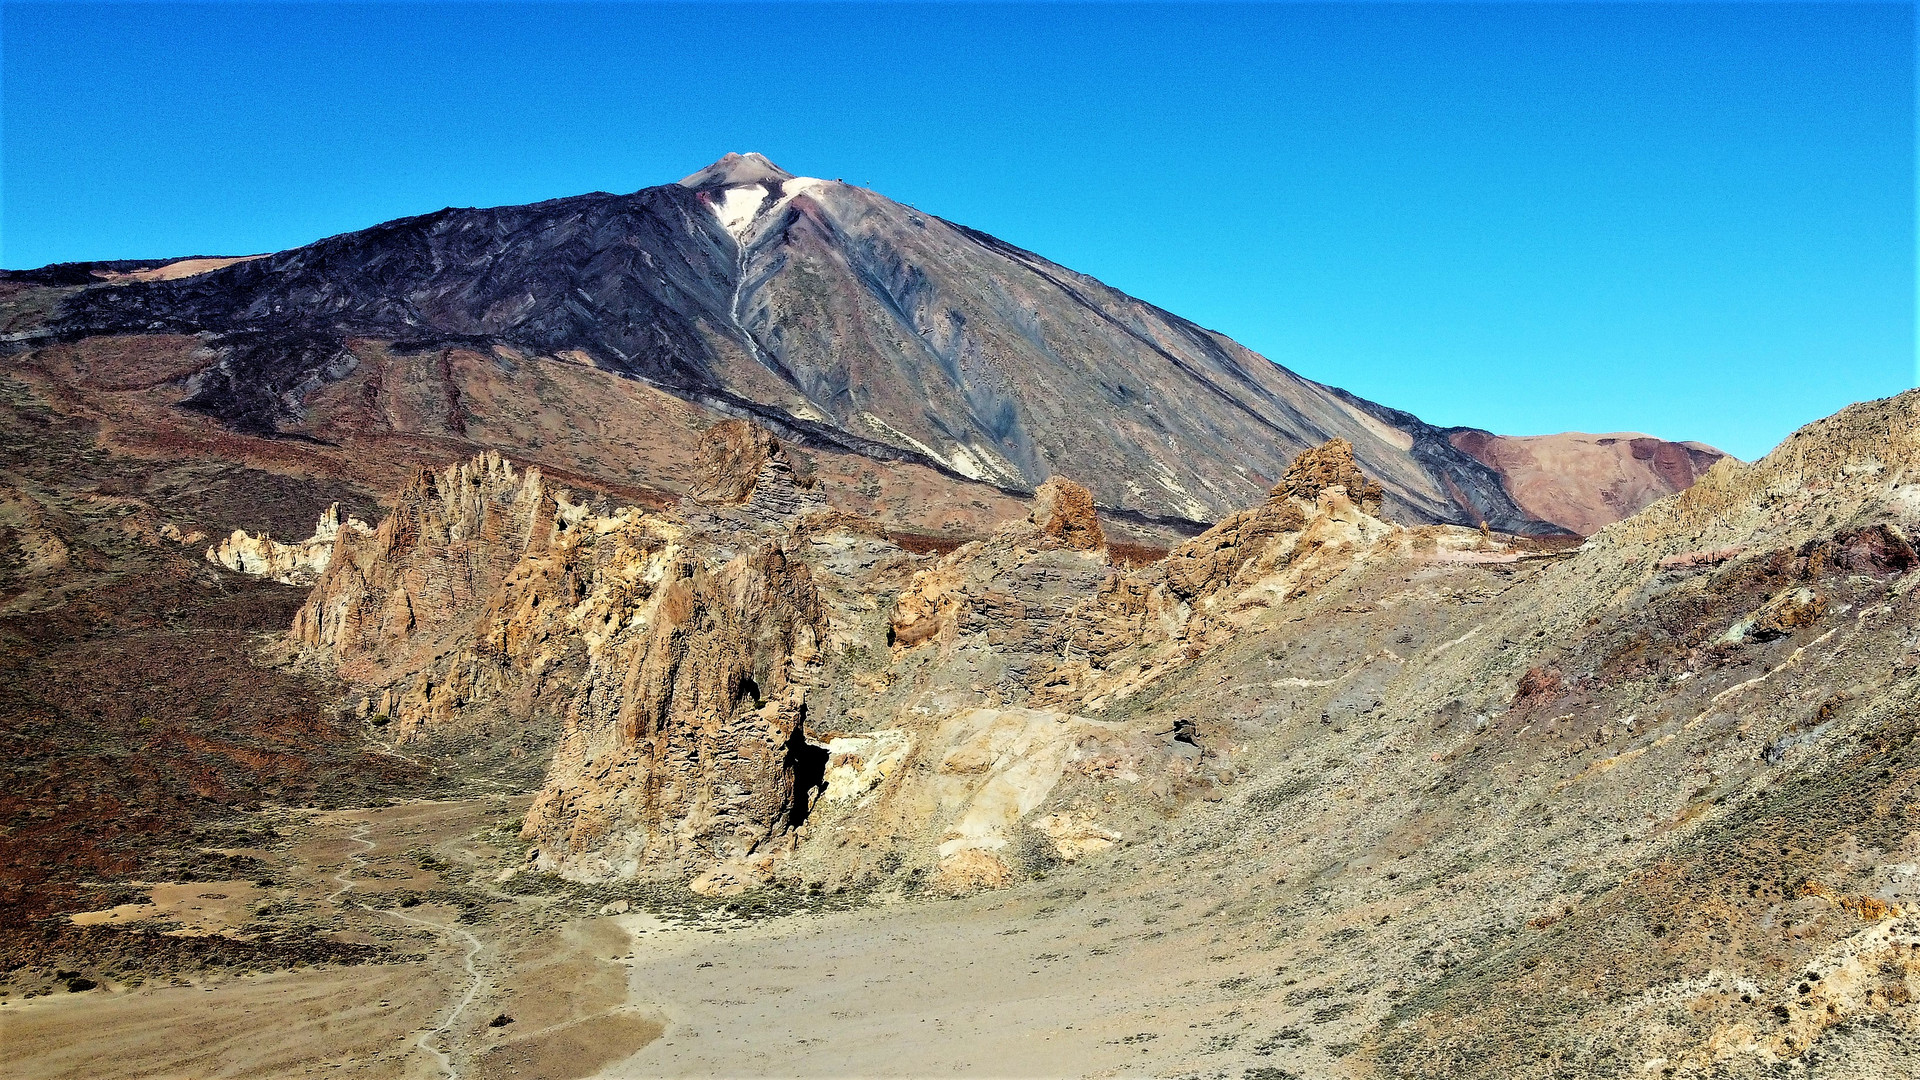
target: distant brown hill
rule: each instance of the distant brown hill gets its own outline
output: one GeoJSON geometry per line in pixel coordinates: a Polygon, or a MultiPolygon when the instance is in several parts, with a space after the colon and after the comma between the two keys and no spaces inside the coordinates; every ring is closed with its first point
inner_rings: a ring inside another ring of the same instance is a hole
{"type": "Polygon", "coordinates": [[[1450,432],[1451,443],[1503,475],[1508,491],[1525,513],[1585,536],[1662,498],[1687,489],[1703,473],[1727,454],[1698,442],[1675,443],[1636,433],[1588,434],[1574,432],[1540,436],[1500,436],[1474,428],[1450,432]]]}

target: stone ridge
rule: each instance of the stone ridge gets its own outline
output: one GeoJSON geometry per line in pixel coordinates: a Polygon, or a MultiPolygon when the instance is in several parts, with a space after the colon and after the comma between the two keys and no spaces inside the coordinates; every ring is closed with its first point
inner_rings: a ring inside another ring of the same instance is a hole
{"type": "MultiPolygon", "coordinates": [[[[718,479],[705,490],[737,500],[739,475],[759,463],[747,501],[714,507],[691,500],[675,515],[582,502],[492,454],[411,479],[378,529],[339,533],[328,567],[295,620],[291,638],[362,687],[362,711],[402,741],[425,743],[533,720],[558,727],[558,748],[523,829],[532,867],[589,880],[708,870],[733,883],[757,881],[789,861],[829,858],[806,845],[810,815],[866,814],[869,801],[831,787],[827,776],[866,777],[905,843],[945,838],[916,857],[944,890],[1011,883],[1016,871],[999,851],[1028,812],[1088,754],[1189,774],[1198,763],[1127,730],[1083,724],[1070,715],[1076,705],[1146,684],[1231,640],[1247,623],[1234,596],[1254,585],[1294,598],[1319,588],[1395,528],[1365,513],[1346,493],[1370,488],[1341,445],[1304,453],[1289,474],[1300,497],[1275,497],[1177,548],[1162,562],[1121,574],[1110,563],[1088,491],[1061,477],[1043,486],[1029,516],[944,556],[917,561],[874,528],[840,514],[755,511],[793,503],[766,494],[797,490],[773,441],[745,426],[711,432],[718,479]],[[885,614],[892,662],[866,677],[903,685],[925,678],[938,696],[957,693],[959,672],[932,672],[987,644],[1003,673],[998,689],[930,728],[909,698],[879,708],[848,708],[831,666],[863,653],[858,629],[884,591],[898,595],[885,614]],[[866,761],[877,746],[916,762],[939,746],[943,764],[926,779],[884,783],[894,768],[866,761]],[[1006,753],[1044,764],[1040,774],[951,764],[1006,753]],[[877,734],[835,733],[833,715],[884,726],[877,734]],[[917,807],[930,798],[960,815],[931,821],[917,807]]],[[[1113,830],[1082,813],[1046,816],[1046,834],[1064,859],[1100,850],[1113,830]]]]}

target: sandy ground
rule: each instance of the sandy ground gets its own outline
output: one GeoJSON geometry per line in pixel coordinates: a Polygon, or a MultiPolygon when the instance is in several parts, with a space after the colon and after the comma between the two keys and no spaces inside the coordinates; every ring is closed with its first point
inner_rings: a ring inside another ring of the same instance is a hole
{"type": "Polygon", "coordinates": [[[312,815],[280,856],[279,889],[265,890],[238,883],[163,884],[153,888],[153,904],[126,905],[81,919],[96,922],[168,919],[180,933],[235,933],[263,893],[342,940],[381,943],[423,961],[149,979],[136,986],[111,982],[101,990],[11,1001],[0,1009],[0,1073],[12,1078],[368,1076],[406,1078],[489,1076],[583,1077],[645,1045],[662,1030],[656,1016],[628,1004],[626,969],[612,958],[627,952],[628,937],[611,918],[576,917],[541,898],[504,898],[481,922],[462,923],[460,908],[433,898],[440,874],[422,866],[423,856],[454,865],[487,857],[486,829],[517,806],[505,800],[481,799],[312,815]],[[427,898],[407,906],[376,909],[381,893],[424,891],[427,898]]]}
{"type": "Polygon", "coordinates": [[[1253,1027],[1228,987],[1235,977],[1270,974],[1277,953],[1207,916],[1205,894],[1158,893],[1122,879],[1087,873],[960,900],[879,904],[842,911],[710,924],[641,914],[585,915],[548,897],[489,892],[486,912],[465,921],[444,880],[462,866],[492,881],[503,823],[518,819],[521,800],[476,799],[308,815],[278,852],[275,889],[237,883],[164,884],[153,888],[155,904],[123,905],[88,920],[172,919],[179,933],[233,933],[258,904],[276,904],[342,940],[376,943],[425,959],[373,965],[155,978],[84,993],[59,993],[0,1006],[0,1072],[11,1078],[361,1076],[406,1078],[774,1076],[1113,1076],[1163,1072],[1171,1061],[1205,1062],[1211,1039],[1253,1027]]]}
{"type": "Polygon", "coordinates": [[[125,272],[106,272],[96,274],[104,280],[115,282],[134,281],[138,282],[178,280],[206,273],[239,263],[265,257],[263,254],[235,257],[214,257],[182,259],[162,265],[125,272]]]}
{"type": "Polygon", "coordinates": [[[1142,877],[1095,869],[958,900],[910,903],[771,920],[722,933],[656,928],[643,916],[622,917],[633,939],[632,1000],[658,1009],[668,1024],[664,1036],[601,1074],[610,1077],[1232,1076],[1269,1064],[1310,1071],[1278,1075],[1353,1076],[1341,1054],[1367,1020],[1316,958],[1314,940],[1279,937],[1238,911],[1224,910],[1217,876],[1194,865],[1190,875],[1142,877]]]}
{"type": "Polygon", "coordinates": [[[1039,897],[1002,896],[780,920],[724,934],[677,931],[636,933],[633,996],[656,1004],[670,1021],[666,1036],[605,1074],[609,1076],[1053,1076],[1126,1074],[1159,1037],[1153,1006],[1183,981],[1172,976],[1187,949],[1156,942],[1123,944],[1076,909],[1056,909],[1039,897]]]}

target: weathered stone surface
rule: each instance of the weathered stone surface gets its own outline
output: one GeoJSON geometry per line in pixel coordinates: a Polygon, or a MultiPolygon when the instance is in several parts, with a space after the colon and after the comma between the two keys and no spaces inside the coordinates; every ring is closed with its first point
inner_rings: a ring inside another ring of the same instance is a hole
{"type": "Polygon", "coordinates": [[[710,533],[757,534],[795,524],[802,517],[833,512],[824,494],[796,469],[793,457],[761,427],[742,421],[725,421],[710,428],[703,437],[702,479],[690,499],[682,503],[681,512],[710,533]]]}
{"type": "Polygon", "coordinates": [[[626,508],[599,512],[494,455],[414,478],[377,530],[340,534],[333,561],[294,622],[293,640],[321,652],[367,689],[370,710],[400,739],[430,739],[490,718],[543,715],[562,720],[560,749],[525,828],[539,866],[589,878],[635,873],[643,864],[749,856],[797,824],[795,770],[805,753],[805,673],[814,668],[826,628],[808,565],[787,558],[780,539],[761,541],[727,530],[719,547],[688,534],[686,523],[626,508]]]}
{"type": "Polygon", "coordinates": [[[898,728],[833,737],[826,745],[828,756],[823,778],[825,787],[822,800],[844,803],[858,800],[890,777],[913,749],[912,737],[898,728]]]}
{"type": "Polygon", "coordinates": [[[1270,494],[1271,499],[1289,499],[1311,501],[1330,488],[1342,487],[1363,512],[1376,516],[1380,515],[1383,487],[1363,474],[1355,460],[1352,446],[1346,439],[1336,438],[1303,451],[1291,462],[1282,478],[1270,494]]]}
{"type": "Polygon", "coordinates": [[[696,499],[721,504],[745,503],[753,494],[762,469],[774,452],[777,444],[765,429],[743,420],[727,420],[713,425],[702,435],[699,479],[692,493],[696,499]]]}
{"type": "Polygon", "coordinates": [[[1175,547],[1161,561],[1108,579],[1100,593],[1077,609],[1073,644],[1097,662],[1147,641],[1185,639],[1196,644],[1224,628],[1210,613],[1212,599],[1262,579],[1269,579],[1297,563],[1288,591],[1296,595],[1311,587],[1315,579],[1310,571],[1326,560],[1307,558],[1317,553],[1335,556],[1330,567],[1344,567],[1339,555],[1355,551],[1384,535],[1388,528],[1350,498],[1353,491],[1378,506],[1378,487],[1359,472],[1345,446],[1337,440],[1300,454],[1265,504],[1231,515],[1201,535],[1175,547]]]}
{"type": "Polygon", "coordinates": [[[523,835],[534,842],[535,866],[589,879],[631,875],[650,862],[684,861],[696,864],[755,855],[804,819],[807,790],[796,788],[796,775],[808,750],[805,734],[806,688],[826,628],[808,568],[772,545],[753,556],[713,566],[689,554],[674,559],[627,629],[605,644],[576,694],[546,787],[527,817],[523,835]]]}
{"type": "Polygon", "coordinates": [[[1092,495],[1086,488],[1064,477],[1053,477],[1037,488],[1029,521],[1040,526],[1042,534],[1064,546],[1075,550],[1096,551],[1105,546],[1105,538],[1098,520],[1092,495]]]}

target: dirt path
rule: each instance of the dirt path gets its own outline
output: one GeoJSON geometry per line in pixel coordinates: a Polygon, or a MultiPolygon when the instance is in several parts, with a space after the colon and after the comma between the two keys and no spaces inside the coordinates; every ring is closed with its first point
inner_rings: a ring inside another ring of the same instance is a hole
{"type": "Polygon", "coordinates": [[[349,856],[347,864],[331,878],[341,886],[326,897],[327,902],[337,904],[339,897],[356,887],[352,879],[354,872],[364,865],[366,853],[374,850],[376,845],[365,836],[371,827],[371,822],[362,822],[349,836],[350,840],[362,846],[362,850],[349,856]]]}
{"type": "Polygon", "coordinates": [[[627,937],[611,919],[576,915],[541,897],[510,897],[476,888],[475,881],[490,882],[499,862],[491,840],[525,808],[511,799],[481,798],[315,813],[294,831],[271,870],[278,885],[257,900],[281,914],[262,916],[255,903],[206,902],[197,919],[228,918],[231,924],[196,929],[239,934],[266,916],[337,940],[374,944],[423,959],[372,965],[247,972],[214,969],[11,1003],[0,1009],[0,1074],[12,1080],[97,1079],[108,1061],[113,1075],[189,1078],[342,1076],[426,1080],[527,1076],[574,1080],[633,1053],[661,1033],[656,1016],[627,1005],[626,967],[614,960],[630,951],[627,937]],[[491,1028],[489,1018],[511,1015],[514,1022],[491,1028]]]}
{"type": "MultiPolygon", "coordinates": [[[[466,988],[451,1010],[437,1026],[419,1033],[414,1042],[422,1051],[433,1056],[449,1080],[460,1080],[461,1074],[449,1050],[433,1044],[454,1028],[483,986],[484,980],[474,962],[486,945],[472,933],[455,925],[442,923],[394,910],[383,910],[357,903],[352,906],[366,912],[428,929],[443,936],[459,938],[466,945],[461,964],[467,979],[466,988]]],[[[340,904],[340,898],[357,887],[353,875],[366,865],[366,855],[377,849],[377,844],[367,837],[373,822],[363,820],[346,838],[362,848],[351,855],[345,866],[331,878],[340,886],[326,898],[329,903],[340,904]]]]}
{"type": "Polygon", "coordinates": [[[468,979],[465,991],[444,1019],[436,1027],[420,1033],[415,1041],[420,1048],[436,1057],[449,1080],[460,1080],[461,1074],[449,1050],[432,1045],[432,1041],[445,1036],[452,1031],[483,986],[484,979],[475,966],[475,959],[485,947],[481,940],[473,934],[455,926],[445,925],[396,911],[388,911],[383,914],[410,924],[429,928],[442,934],[459,937],[468,945],[461,962],[468,979]]]}

